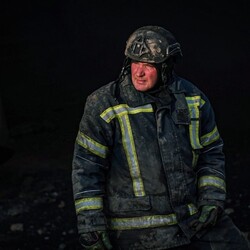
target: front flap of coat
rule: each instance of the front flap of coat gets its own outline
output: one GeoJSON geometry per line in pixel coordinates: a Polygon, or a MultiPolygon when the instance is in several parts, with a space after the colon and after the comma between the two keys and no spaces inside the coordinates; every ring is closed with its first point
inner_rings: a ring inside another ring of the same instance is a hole
{"type": "Polygon", "coordinates": [[[176,99],[175,108],[172,112],[172,118],[176,124],[190,125],[190,119],[189,112],[187,104],[184,93],[175,93],[174,95],[176,99]]]}

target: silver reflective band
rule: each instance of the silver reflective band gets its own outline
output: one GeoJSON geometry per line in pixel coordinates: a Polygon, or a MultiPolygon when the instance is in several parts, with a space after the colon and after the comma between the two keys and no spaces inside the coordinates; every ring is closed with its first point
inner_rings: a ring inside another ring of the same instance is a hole
{"type": "Polygon", "coordinates": [[[135,114],[143,112],[153,112],[153,109],[151,104],[149,104],[142,106],[134,108],[130,107],[126,104],[121,104],[109,108],[107,109],[100,115],[102,119],[106,121],[108,123],[113,119],[116,117],[128,114],[135,114]]]}
{"type": "Polygon", "coordinates": [[[210,144],[219,139],[220,136],[218,130],[216,126],[215,127],[211,132],[206,134],[201,137],[201,144],[204,146],[206,146],[210,144]]]}
{"type": "Polygon", "coordinates": [[[142,228],[158,227],[162,226],[171,225],[177,224],[176,214],[170,214],[168,215],[161,215],[147,216],[128,218],[114,218],[110,220],[110,229],[113,230],[126,230],[142,228]]]}
{"type": "Polygon", "coordinates": [[[199,149],[203,148],[203,147],[200,142],[199,137],[199,131],[200,123],[199,125],[200,112],[199,108],[205,103],[204,100],[202,100],[200,96],[193,96],[189,97],[186,97],[187,104],[188,104],[191,121],[191,123],[189,126],[190,142],[192,146],[193,149],[199,149]]]}
{"type": "Polygon", "coordinates": [[[125,150],[126,157],[128,162],[130,173],[132,180],[133,188],[135,196],[144,196],[145,194],[144,187],[142,179],[137,156],[135,146],[134,140],[128,115],[124,115],[120,117],[118,117],[118,119],[121,127],[122,137],[123,146],[125,150]]]}
{"type": "Polygon", "coordinates": [[[108,147],[105,146],[97,142],[89,137],[83,133],[79,131],[76,140],[76,142],[81,146],[93,153],[103,158],[106,158],[108,153],[108,147]]]}
{"type": "Polygon", "coordinates": [[[103,199],[100,197],[92,197],[88,198],[83,198],[75,201],[75,205],[76,213],[78,213],[83,210],[87,210],[102,209],[103,207],[103,199]]]}
{"type": "MultiPolygon", "coordinates": [[[[141,217],[121,218],[113,218],[109,219],[109,226],[111,230],[126,230],[144,228],[148,228],[166,226],[174,225],[178,223],[176,216],[176,214],[172,213],[173,214],[163,215],[142,216],[141,217]]],[[[187,204],[187,206],[189,210],[189,215],[193,215],[198,212],[198,210],[194,204],[190,203],[191,204],[187,204]]]]}
{"type": "Polygon", "coordinates": [[[218,177],[212,176],[203,176],[199,178],[198,182],[198,186],[199,188],[207,186],[213,186],[217,188],[222,189],[224,191],[226,191],[226,185],[224,180],[218,177]]]}
{"type": "Polygon", "coordinates": [[[153,111],[152,105],[150,104],[134,108],[130,107],[126,104],[120,104],[107,109],[100,115],[102,119],[104,119],[108,124],[112,119],[117,118],[120,125],[122,136],[122,141],[127,160],[132,181],[133,189],[136,197],[142,196],[146,196],[145,195],[144,185],[142,179],[138,160],[135,145],[134,139],[130,122],[129,115],[133,115],[144,112],[148,113],[152,113],[153,111]]]}

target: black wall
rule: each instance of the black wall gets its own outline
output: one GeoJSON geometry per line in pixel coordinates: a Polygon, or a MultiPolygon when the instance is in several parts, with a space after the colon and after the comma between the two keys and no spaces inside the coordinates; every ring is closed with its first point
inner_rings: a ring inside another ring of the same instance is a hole
{"type": "MultiPolygon", "coordinates": [[[[131,32],[140,26],[150,24],[163,26],[173,32],[181,44],[185,60],[175,69],[179,74],[194,82],[206,93],[213,103],[219,127],[227,145],[231,147],[236,143],[241,147],[247,147],[249,138],[248,102],[249,96],[248,64],[249,56],[249,19],[247,1],[239,1],[231,3],[224,1],[154,1],[150,3],[143,1],[128,1],[122,0],[112,4],[107,1],[33,1],[29,2],[11,1],[2,8],[1,22],[4,28],[1,34],[1,59],[2,69],[0,94],[10,130],[24,123],[48,121],[54,112],[65,109],[73,103],[79,102],[83,105],[86,95],[98,87],[116,78],[122,65],[125,42],[131,32]]],[[[82,107],[71,118],[73,128],[78,121],[82,107]]]]}
{"type": "MultiPolygon", "coordinates": [[[[9,1],[0,3],[0,35],[0,61],[1,65],[0,84],[0,234],[0,249],[2,244],[9,247],[3,249],[41,249],[56,249],[77,244],[77,234],[71,182],[71,165],[74,141],[76,136],[86,97],[95,89],[115,79],[121,70],[126,40],[135,29],[143,25],[160,25],[171,31],[181,44],[184,57],[182,63],[176,66],[176,72],[181,76],[193,82],[205,92],[213,104],[219,130],[224,140],[227,157],[227,167],[229,199],[227,204],[237,225],[244,231],[249,231],[249,170],[250,160],[248,151],[250,138],[249,100],[250,96],[249,71],[250,41],[248,0],[228,1],[188,1],[184,0],[166,1],[132,1],[118,0],[113,3],[109,1],[63,0],[23,1],[9,1]],[[21,222],[24,228],[16,232],[16,224],[21,222]],[[67,233],[62,236],[62,229],[67,233]]],[[[67,249],[76,249],[72,246],[67,249]]]]}

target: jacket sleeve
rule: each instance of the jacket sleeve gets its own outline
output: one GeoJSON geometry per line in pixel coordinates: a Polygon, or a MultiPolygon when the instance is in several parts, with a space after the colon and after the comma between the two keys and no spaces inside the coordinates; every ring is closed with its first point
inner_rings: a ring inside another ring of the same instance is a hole
{"type": "Polygon", "coordinates": [[[103,198],[105,195],[105,187],[106,175],[109,165],[108,157],[109,155],[109,147],[108,138],[110,134],[108,130],[107,125],[100,117],[100,113],[101,105],[96,96],[93,95],[88,97],[85,106],[83,115],[79,126],[79,130],[76,138],[73,157],[72,168],[72,180],[75,205],[77,217],[78,233],[88,232],[106,229],[106,222],[105,215],[103,211],[103,198]]]}
{"type": "Polygon", "coordinates": [[[196,169],[197,173],[198,200],[198,206],[207,205],[215,205],[219,206],[223,208],[226,197],[225,169],[225,160],[223,150],[223,141],[220,135],[216,124],[214,112],[212,107],[209,101],[206,96],[202,96],[202,99],[200,111],[200,141],[201,147],[198,160],[196,169]]]}

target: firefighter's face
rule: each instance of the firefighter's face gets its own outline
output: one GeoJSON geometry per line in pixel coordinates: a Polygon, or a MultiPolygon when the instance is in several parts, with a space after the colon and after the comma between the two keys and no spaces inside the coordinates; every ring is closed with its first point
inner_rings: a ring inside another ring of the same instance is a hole
{"type": "Polygon", "coordinates": [[[132,82],[137,91],[147,91],[151,89],[156,85],[158,77],[158,73],[156,68],[154,65],[147,63],[142,62],[132,61],[131,66],[131,74],[132,82]]]}

